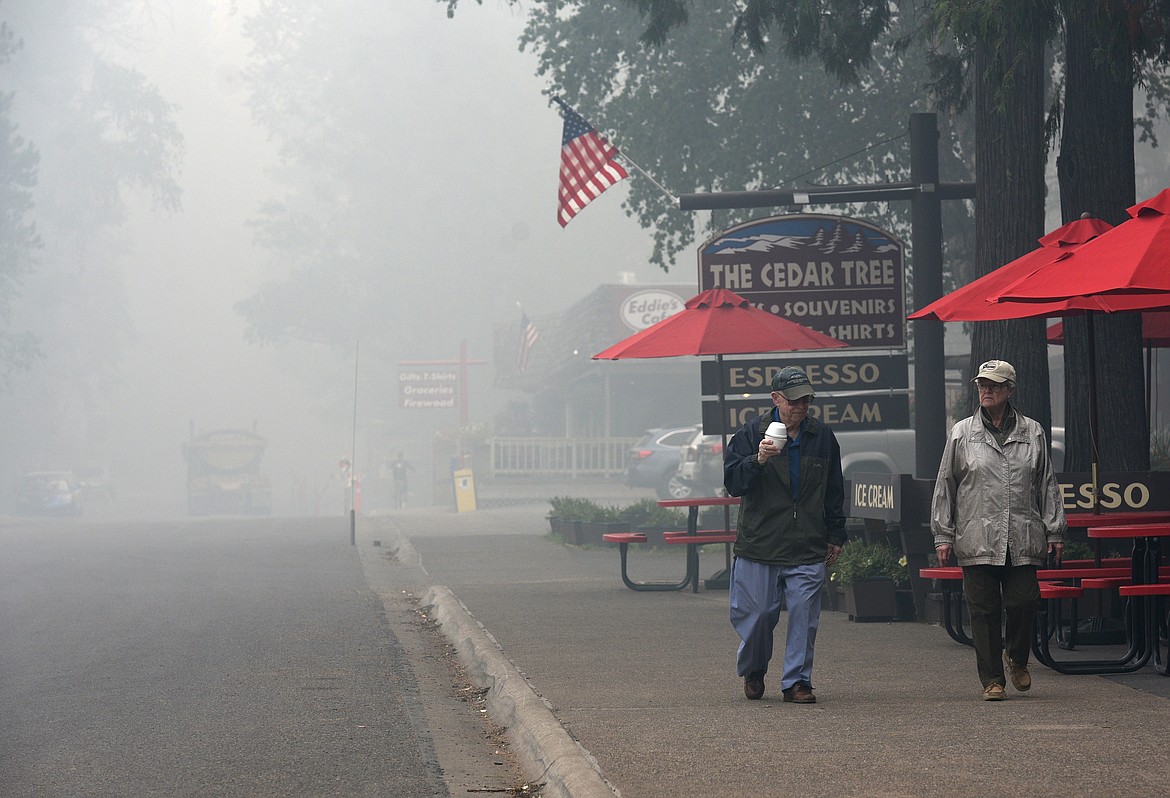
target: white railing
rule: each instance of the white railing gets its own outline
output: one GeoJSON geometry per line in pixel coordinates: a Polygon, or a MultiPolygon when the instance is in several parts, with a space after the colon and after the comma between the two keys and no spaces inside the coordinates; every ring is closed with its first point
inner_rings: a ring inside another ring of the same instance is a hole
{"type": "Polygon", "coordinates": [[[490,460],[493,474],[497,476],[530,475],[539,474],[577,476],[610,476],[624,472],[626,452],[636,442],[637,438],[497,438],[490,439],[490,460]]]}

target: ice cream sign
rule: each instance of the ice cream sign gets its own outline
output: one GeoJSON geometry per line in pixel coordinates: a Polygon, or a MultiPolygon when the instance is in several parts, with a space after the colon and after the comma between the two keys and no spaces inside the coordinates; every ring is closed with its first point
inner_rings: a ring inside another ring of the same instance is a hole
{"type": "Polygon", "coordinates": [[[624,299],[620,309],[620,317],[627,326],[636,331],[640,331],[657,323],[684,309],[684,300],[674,292],[658,289],[636,291],[624,299]]]}

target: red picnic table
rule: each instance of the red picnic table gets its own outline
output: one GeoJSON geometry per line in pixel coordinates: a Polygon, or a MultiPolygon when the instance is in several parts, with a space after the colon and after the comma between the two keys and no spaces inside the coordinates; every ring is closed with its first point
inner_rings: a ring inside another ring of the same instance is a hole
{"type": "MultiPolygon", "coordinates": [[[[727,530],[719,531],[699,531],[698,526],[699,512],[702,507],[735,505],[740,503],[739,497],[699,497],[697,498],[662,500],[657,503],[662,507],[688,507],[688,522],[686,531],[664,532],[664,543],[687,546],[686,566],[683,578],[677,582],[639,581],[631,578],[628,573],[628,553],[630,544],[647,542],[647,535],[635,532],[607,533],[602,536],[605,541],[618,544],[621,563],[621,576],[624,584],[634,591],[671,591],[682,590],[689,586],[697,593],[699,589],[699,546],[712,543],[721,543],[725,544],[727,570],[719,573],[730,573],[730,546],[735,540],[735,534],[727,530]]],[[[721,574],[714,574],[706,582],[714,583],[721,574]]]]}

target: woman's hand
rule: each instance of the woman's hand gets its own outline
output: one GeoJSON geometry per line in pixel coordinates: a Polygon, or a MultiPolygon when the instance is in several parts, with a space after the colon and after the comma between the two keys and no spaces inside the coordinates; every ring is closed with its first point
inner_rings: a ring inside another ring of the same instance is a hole
{"type": "Polygon", "coordinates": [[[1062,562],[1064,546],[1063,542],[1050,542],[1048,545],[1048,553],[1058,568],[1062,562]]]}
{"type": "Polygon", "coordinates": [[[947,566],[950,559],[952,548],[951,544],[940,544],[936,546],[936,554],[939,566],[947,566]]]}

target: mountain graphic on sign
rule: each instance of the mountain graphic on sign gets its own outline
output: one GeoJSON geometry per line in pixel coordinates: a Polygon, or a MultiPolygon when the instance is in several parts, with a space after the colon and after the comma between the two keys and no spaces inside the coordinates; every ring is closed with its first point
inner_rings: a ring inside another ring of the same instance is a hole
{"type": "Polygon", "coordinates": [[[779,249],[788,250],[802,249],[806,247],[806,236],[782,236],[771,234],[761,234],[756,236],[738,237],[726,237],[713,244],[710,251],[728,254],[746,252],[766,252],[779,249]]]}
{"type": "Polygon", "coordinates": [[[781,250],[794,255],[799,253],[828,254],[838,253],[855,255],[896,250],[897,244],[883,238],[876,244],[867,237],[864,230],[853,227],[853,231],[840,219],[833,223],[819,225],[811,235],[780,235],[772,233],[763,233],[745,236],[727,236],[712,243],[705,251],[709,254],[728,255],[753,252],[764,253],[781,250]]]}

